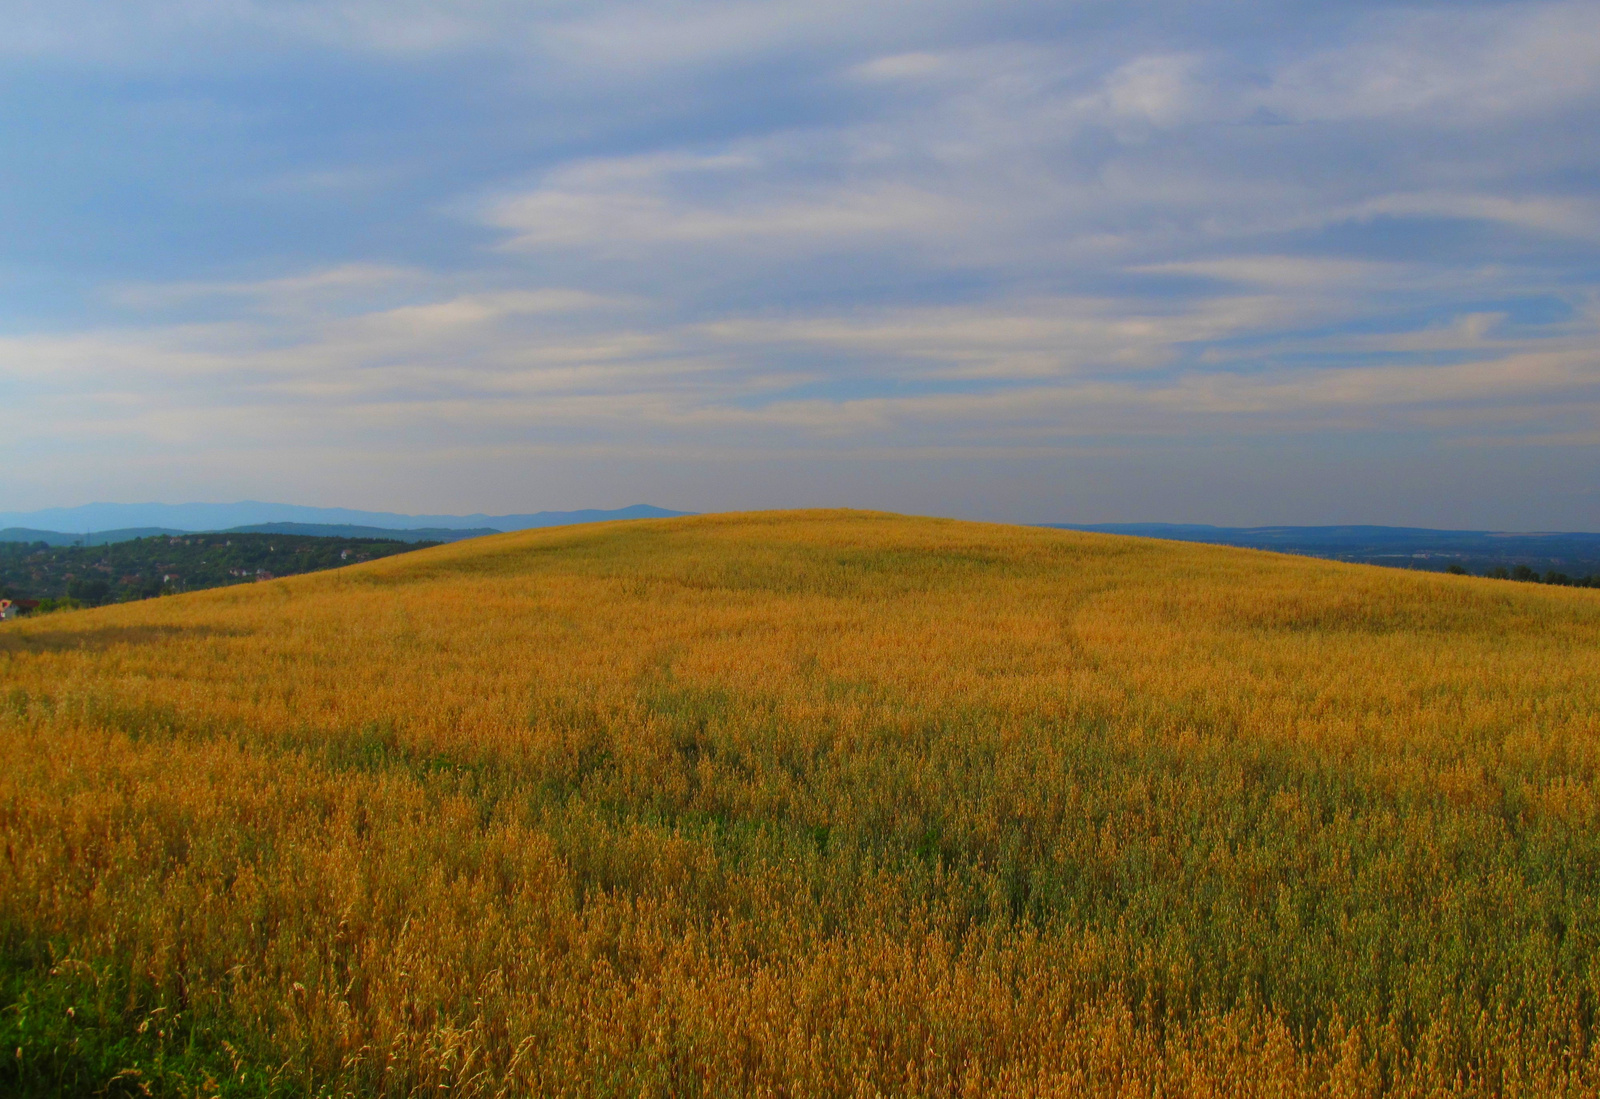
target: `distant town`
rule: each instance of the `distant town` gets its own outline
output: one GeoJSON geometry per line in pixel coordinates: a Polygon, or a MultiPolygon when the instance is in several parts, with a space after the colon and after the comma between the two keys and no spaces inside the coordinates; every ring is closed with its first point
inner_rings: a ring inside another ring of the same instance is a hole
{"type": "Polygon", "coordinates": [[[10,615],[133,601],[194,590],[261,581],[357,563],[436,544],[389,539],[241,533],[187,534],[149,536],[105,545],[51,545],[45,542],[0,542],[0,600],[10,600],[10,615]]]}

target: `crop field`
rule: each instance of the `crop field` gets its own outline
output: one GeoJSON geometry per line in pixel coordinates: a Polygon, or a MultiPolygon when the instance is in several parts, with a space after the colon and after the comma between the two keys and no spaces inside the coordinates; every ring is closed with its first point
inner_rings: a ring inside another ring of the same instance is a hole
{"type": "Polygon", "coordinates": [[[445,1096],[1267,1096],[1600,1095],[1600,592],[1382,569],[1226,548],[856,512],[788,512],[608,524],[499,535],[313,575],[0,625],[0,1091],[8,1095],[445,1096]]]}

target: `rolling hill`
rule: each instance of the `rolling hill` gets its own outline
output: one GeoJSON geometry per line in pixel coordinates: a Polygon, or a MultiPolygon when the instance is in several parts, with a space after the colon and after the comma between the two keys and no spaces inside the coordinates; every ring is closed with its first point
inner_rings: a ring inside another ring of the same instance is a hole
{"type": "Polygon", "coordinates": [[[0,1045],[0,1086],[13,1093],[70,1094],[139,1086],[154,1094],[297,1095],[1589,1095],[1600,1082],[1600,741],[1600,592],[1350,565],[1218,546],[855,512],[793,512],[668,519],[504,534],[285,580],[8,623],[0,629],[0,1045]]]}

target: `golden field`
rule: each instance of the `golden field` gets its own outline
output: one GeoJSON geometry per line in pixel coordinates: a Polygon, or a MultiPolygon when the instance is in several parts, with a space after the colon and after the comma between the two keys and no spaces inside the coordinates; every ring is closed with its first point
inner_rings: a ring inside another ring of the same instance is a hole
{"type": "Polygon", "coordinates": [[[293,579],[7,623],[0,632],[0,1089],[9,1094],[820,1096],[1600,1095],[1600,592],[1327,563],[1234,549],[855,512],[792,512],[636,522],[507,534],[293,579]]]}

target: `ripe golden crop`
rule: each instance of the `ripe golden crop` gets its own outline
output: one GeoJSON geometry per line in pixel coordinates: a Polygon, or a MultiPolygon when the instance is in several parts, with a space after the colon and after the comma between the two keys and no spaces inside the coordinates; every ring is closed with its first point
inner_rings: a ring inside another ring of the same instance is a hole
{"type": "Polygon", "coordinates": [[[1599,1095],[1600,919],[1600,592],[1335,564],[1225,548],[853,512],[794,512],[608,524],[496,536],[310,576],[11,623],[0,629],[0,1037],[0,1084],[17,1091],[256,1095],[1599,1095]]]}

